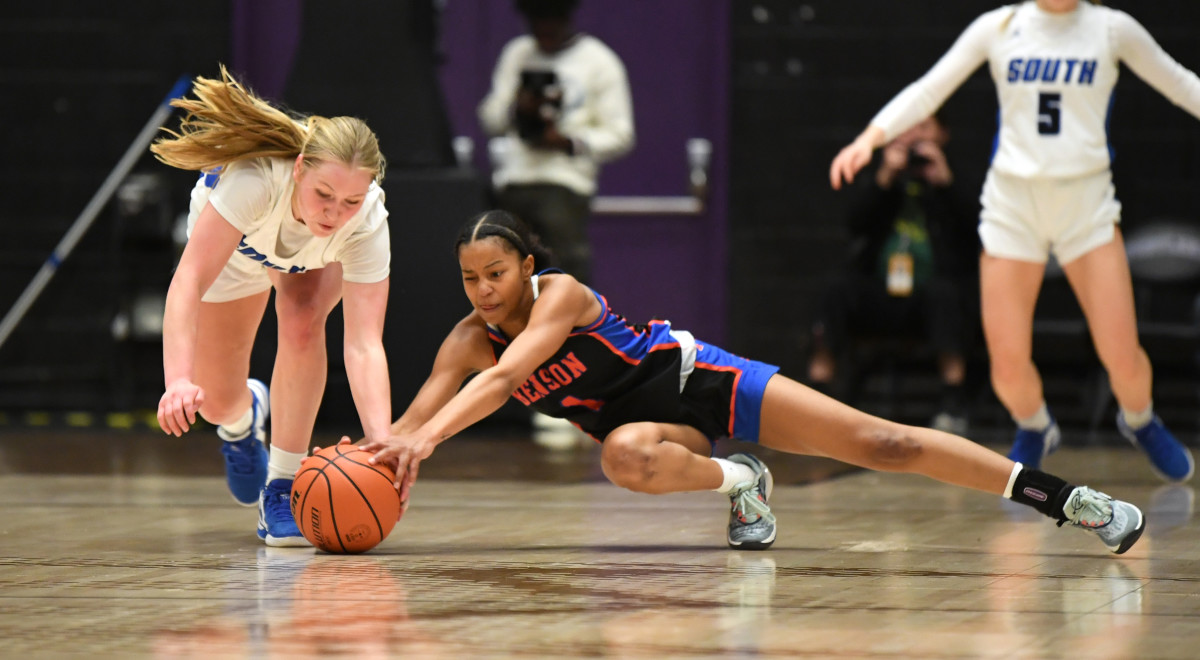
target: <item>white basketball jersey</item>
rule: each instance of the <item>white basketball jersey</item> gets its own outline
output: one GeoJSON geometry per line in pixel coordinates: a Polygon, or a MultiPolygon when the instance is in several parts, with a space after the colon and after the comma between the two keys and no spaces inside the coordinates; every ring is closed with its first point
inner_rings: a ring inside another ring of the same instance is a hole
{"type": "Polygon", "coordinates": [[[1107,125],[1120,62],[1170,100],[1200,118],[1200,78],[1168,56],[1143,27],[1126,13],[1082,0],[1075,11],[1059,15],[1041,10],[1032,1],[988,11],[973,22],[931,70],[896,96],[870,123],[884,129],[888,141],[934,112],[962,82],[986,60],[995,85],[999,104],[999,129],[991,167],[1002,173],[1025,178],[1086,176],[1110,167],[1107,125]]]}
{"type": "Polygon", "coordinates": [[[988,59],[998,95],[1000,120],[993,166],[1002,173],[1020,176],[1073,177],[1101,171],[1110,166],[1107,125],[1113,90],[1118,78],[1118,61],[1111,43],[1108,21],[1111,11],[1082,1],[1078,11],[1058,15],[1040,11],[1034,3],[1023,4],[990,46],[988,59]]]}
{"type": "Polygon", "coordinates": [[[374,283],[387,278],[390,270],[390,239],[384,191],[373,182],[360,209],[345,225],[329,236],[318,238],[292,216],[291,200],[294,187],[292,177],[293,159],[259,158],[238,162],[226,167],[218,176],[202,176],[193,189],[188,224],[188,236],[206,202],[210,203],[225,220],[244,234],[231,259],[253,261],[264,267],[287,273],[297,273],[321,268],[335,261],[342,264],[344,281],[374,283]]]}

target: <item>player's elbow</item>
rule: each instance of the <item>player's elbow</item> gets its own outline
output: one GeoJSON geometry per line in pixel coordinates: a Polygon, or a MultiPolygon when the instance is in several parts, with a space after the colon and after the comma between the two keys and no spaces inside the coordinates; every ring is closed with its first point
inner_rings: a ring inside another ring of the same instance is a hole
{"type": "Polygon", "coordinates": [[[168,286],[167,301],[172,302],[188,299],[200,300],[206,290],[211,283],[206,284],[200,273],[194,268],[181,264],[174,273],[168,286]]]}

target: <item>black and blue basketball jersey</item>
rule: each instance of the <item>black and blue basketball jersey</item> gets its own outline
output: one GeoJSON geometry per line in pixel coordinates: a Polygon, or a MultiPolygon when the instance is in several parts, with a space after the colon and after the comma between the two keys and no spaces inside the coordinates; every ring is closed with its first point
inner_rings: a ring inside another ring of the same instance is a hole
{"type": "MultiPolygon", "coordinates": [[[[566,419],[600,441],[620,425],[635,422],[683,423],[695,427],[712,440],[735,436],[756,442],[762,387],[779,368],[732,355],[714,346],[696,342],[688,332],[673,331],[668,320],[636,325],[610,309],[605,297],[592,290],[601,306],[601,313],[591,325],[574,328],[557,352],[542,364],[511,395],[526,406],[549,416],[566,419]]],[[[487,327],[495,361],[499,361],[510,340],[497,327],[487,327]]]]}
{"type": "MultiPolygon", "coordinates": [[[[671,335],[669,321],[654,321],[648,324],[633,324],[610,309],[605,298],[593,291],[602,308],[598,319],[588,326],[575,328],[558,351],[538,368],[511,395],[521,403],[544,414],[569,420],[594,437],[601,439],[620,423],[611,425],[604,422],[618,411],[622,420],[674,422],[678,417],[677,412],[680,389],[681,353],[679,341],[671,335]]],[[[498,328],[488,326],[489,336],[497,362],[510,341],[498,328]]]]}

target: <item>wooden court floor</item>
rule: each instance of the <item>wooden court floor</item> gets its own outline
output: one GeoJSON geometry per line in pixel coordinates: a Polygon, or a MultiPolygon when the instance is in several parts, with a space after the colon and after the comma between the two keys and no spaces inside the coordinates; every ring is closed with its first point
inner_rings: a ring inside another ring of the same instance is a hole
{"type": "Polygon", "coordinates": [[[1192,518],[1193,488],[1160,485],[1134,450],[1113,446],[1064,450],[1049,459],[1047,469],[1131,500],[1148,512],[1148,532],[1130,554],[1115,558],[1095,538],[985,496],[911,476],[849,471],[828,461],[785,457],[763,451],[780,482],[771,501],[779,521],[779,539],[769,552],[731,552],[723,542],[728,500],[710,492],[653,496],[626,493],[601,479],[595,449],[551,453],[522,438],[478,436],[453,440],[425,464],[408,513],[382,545],[362,556],[340,556],[262,546],[254,534],[255,510],[235,506],[224,487],[215,438],[81,432],[57,433],[6,430],[0,436],[0,657],[183,658],[560,658],[593,657],[634,658],[1200,658],[1200,529],[1192,518]]]}

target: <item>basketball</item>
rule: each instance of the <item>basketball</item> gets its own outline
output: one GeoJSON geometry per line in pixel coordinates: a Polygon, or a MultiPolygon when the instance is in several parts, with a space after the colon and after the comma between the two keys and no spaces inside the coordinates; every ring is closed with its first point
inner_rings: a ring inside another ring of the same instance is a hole
{"type": "Polygon", "coordinates": [[[316,547],[330,553],[361,553],[374,547],[384,540],[394,527],[400,512],[400,500],[394,485],[395,475],[391,469],[383,465],[373,465],[368,462],[372,454],[350,444],[340,444],[318,450],[304,460],[294,480],[290,499],[292,513],[303,536],[316,547]]]}

